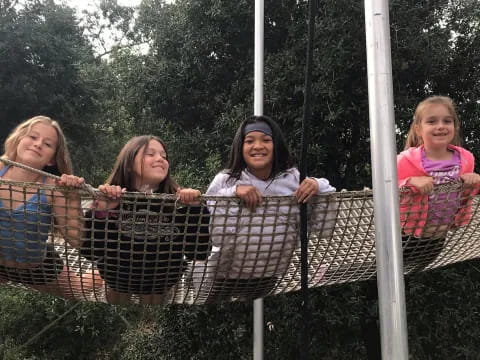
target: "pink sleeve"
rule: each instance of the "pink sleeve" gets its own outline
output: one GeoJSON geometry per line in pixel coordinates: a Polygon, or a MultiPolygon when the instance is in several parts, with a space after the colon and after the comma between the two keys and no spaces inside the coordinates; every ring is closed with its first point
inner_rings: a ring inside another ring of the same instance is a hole
{"type": "Polygon", "coordinates": [[[408,174],[408,164],[406,163],[404,155],[401,153],[397,155],[397,173],[398,187],[401,187],[407,185],[408,180],[410,179],[411,175],[408,174]]]}
{"type": "Polygon", "coordinates": [[[462,148],[458,148],[459,152],[461,153],[462,163],[462,167],[461,172],[462,174],[466,173],[470,173],[474,171],[475,159],[472,153],[462,148]]]}

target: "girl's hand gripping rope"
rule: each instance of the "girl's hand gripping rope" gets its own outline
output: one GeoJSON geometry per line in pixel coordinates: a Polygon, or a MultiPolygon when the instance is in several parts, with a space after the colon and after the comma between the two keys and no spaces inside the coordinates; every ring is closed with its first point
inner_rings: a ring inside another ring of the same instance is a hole
{"type": "Polygon", "coordinates": [[[434,186],[434,181],[433,177],[429,176],[414,176],[409,179],[407,184],[412,186],[416,188],[421,194],[428,194],[433,192],[434,186]]]}
{"type": "Polygon", "coordinates": [[[475,173],[466,173],[461,175],[460,176],[461,180],[463,181],[465,185],[475,185],[480,183],[480,175],[475,173]]]}
{"type": "Polygon", "coordinates": [[[85,181],[83,177],[79,177],[72,175],[62,174],[60,178],[56,179],[55,180],[55,184],[59,186],[63,186],[74,187],[78,188],[83,186],[85,183],[85,181]]]}
{"type": "Polygon", "coordinates": [[[179,188],[176,193],[178,201],[181,203],[189,205],[197,205],[201,202],[199,202],[199,197],[201,196],[201,192],[198,190],[189,188],[183,189],[179,188]]]}
{"type": "Polygon", "coordinates": [[[103,193],[105,197],[95,200],[94,207],[99,210],[113,209],[117,207],[120,203],[120,199],[122,194],[126,192],[126,188],[123,188],[119,186],[106,184],[98,186],[98,190],[103,193]]]}
{"type": "Polygon", "coordinates": [[[262,195],[260,191],[256,187],[249,185],[237,185],[236,190],[236,196],[239,197],[252,212],[255,212],[257,206],[261,205],[262,201],[262,195]]]}
{"type": "Polygon", "coordinates": [[[294,195],[297,199],[298,203],[305,203],[309,200],[315,195],[318,194],[319,188],[318,182],[315,179],[311,178],[305,178],[302,182],[299,187],[295,192],[294,195]]]}

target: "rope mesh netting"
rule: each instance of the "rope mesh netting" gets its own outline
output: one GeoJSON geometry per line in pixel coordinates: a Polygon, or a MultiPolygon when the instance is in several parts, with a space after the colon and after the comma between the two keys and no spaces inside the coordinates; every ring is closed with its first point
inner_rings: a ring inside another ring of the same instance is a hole
{"type": "MultiPolygon", "coordinates": [[[[0,215],[0,279],[10,285],[17,284],[72,299],[107,302],[111,294],[126,294],[131,302],[136,303],[153,294],[148,303],[171,303],[200,304],[249,299],[300,290],[299,206],[293,197],[266,197],[254,213],[242,205],[237,198],[203,196],[200,205],[185,206],[176,202],[174,195],[126,193],[117,208],[107,211],[92,210],[92,194],[83,190],[70,190],[39,184],[19,183],[1,180],[0,215]],[[64,201],[70,220],[59,222],[48,205],[64,193],[64,201]],[[68,192],[80,193],[82,197],[81,208],[77,204],[73,210],[68,192]],[[77,238],[70,237],[77,232],[77,238]]],[[[315,197],[309,204],[308,284],[313,287],[371,279],[376,273],[372,190],[339,192],[315,197]]],[[[438,186],[430,196],[420,196],[406,189],[401,192],[401,219],[402,223],[405,273],[424,270],[478,257],[480,253],[480,243],[475,239],[479,225],[478,199],[459,182],[438,186]]]]}

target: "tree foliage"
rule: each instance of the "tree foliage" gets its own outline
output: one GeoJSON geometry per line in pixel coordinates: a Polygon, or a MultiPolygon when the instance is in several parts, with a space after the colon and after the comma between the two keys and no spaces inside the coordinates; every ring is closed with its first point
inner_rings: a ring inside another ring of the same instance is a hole
{"type": "MultiPolygon", "coordinates": [[[[19,122],[36,115],[47,115],[59,121],[71,141],[74,152],[80,154],[84,148],[82,141],[84,137],[93,137],[88,123],[89,117],[94,113],[93,94],[82,74],[82,67],[92,64],[93,53],[90,45],[83,36],[77,20],[72,9],[55,4],[53,0],[45,1],[26,1],[23,7],[19,7],[16,1],[2,0],[0,7],[0,120],[1,125],[0,138],[3,139],[19,122]]],[[[84,161],[77,161],[81,169],[84,161]]]]}

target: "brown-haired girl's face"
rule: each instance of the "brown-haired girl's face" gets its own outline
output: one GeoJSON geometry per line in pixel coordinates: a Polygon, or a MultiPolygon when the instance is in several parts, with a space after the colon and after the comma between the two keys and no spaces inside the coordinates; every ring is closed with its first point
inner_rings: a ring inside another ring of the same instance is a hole
{"type": "Polygon", "coordinates": [[[58,139],[58,134],[56,129],[51,125],[39,122],[32,126],[28,133],[26,134],[19,140],[16,151],[16,157],[15,161],[19,162],[37,169],[42,169],[46,166],[51,166],[55,165],[55,157],[57,149],[58,139]]]}
{"type": "Polygon", "coordinates": [[[161,182],[164,181],[168,174],[169,167],[169,163],[167,159],[167,155],[165,150],[161,143],[156,140],[152,140],[143,148],[141,148],[135,156],[133,169],[134,171],[136,189],[142,191],[147,189],[156,189],[161,182]]]}
{"type": "Polygon", "coordinates": [[[442,104],[428,104],[423,110],[420,115],[421,116],[419,124],[415,126],[417,136],[421,137],[426,148],[441,148],[445,147],[453,141],[455,134],[455,120],[448,107],[442,104]]]}

